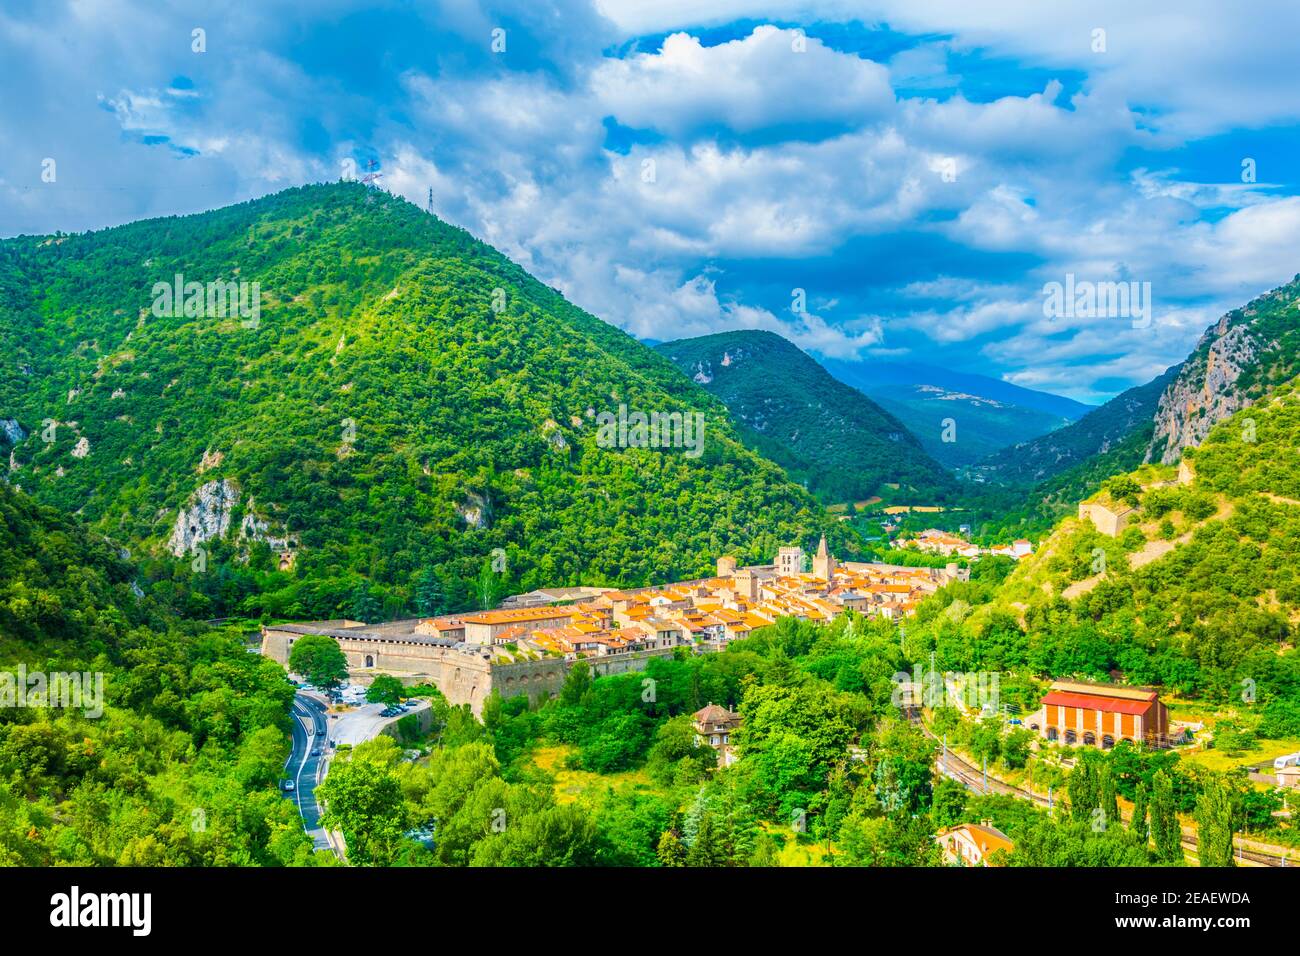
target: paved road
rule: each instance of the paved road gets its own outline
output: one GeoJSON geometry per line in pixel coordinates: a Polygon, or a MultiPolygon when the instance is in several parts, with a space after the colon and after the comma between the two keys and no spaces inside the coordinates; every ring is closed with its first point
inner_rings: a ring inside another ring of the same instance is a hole
{"type": "Polygon", "coordinates": [[[324,775],[328,751],[325,746],[328,735],[328,718],[325,706],[320,700],[300,692],[295,695],[292,711],[294,717],[291,754],[286,765],[286,777],[294,781],[294,791],[285,795],[293,799],[302,817],[305,831],[312,839],[314,848],[337,852],[319,822],[322,811],[315,797],[315,788],[324,775]],[[324,751],[319,756],[312,752],[319,748],[324,751]]]}
{"type": "Polygon", "coordinates": [[[331,729],[332,739],[336,745],[349,744],[356,745],[374,738],[389,724],[405,716],[417,713],[430,707],[429,700],[416,698],[408,702],[410,706],[407,711],[394,717],[385,717],[381,715],[385,705],[377,703],[363,704],[338,716],[331,729]]]}
{"type": "Polygon", "coordinates": [[[348,744],[355,745],[376,737],[388,723],[431,706],[428,700],[413,700],[408,711],[395,717],[383,717],[383,704],[364,704],[344,714],[331,717],[323,700],[313,694],[297,692],[293,704],[292,751],[285,768],[286,777],[294,781],[295,790],[285,795],[294,800],[303,820],[304,831],[312,838],[314,849],[330,851],[341,860],[345,857],[341,834],[326,831],[319,822],[323,812],[315,796],[315,788],[326,776],[333,753],[330,745],[348,744]],[[313,753],[318,747],[322,752],[318,756],[313,753]]]}

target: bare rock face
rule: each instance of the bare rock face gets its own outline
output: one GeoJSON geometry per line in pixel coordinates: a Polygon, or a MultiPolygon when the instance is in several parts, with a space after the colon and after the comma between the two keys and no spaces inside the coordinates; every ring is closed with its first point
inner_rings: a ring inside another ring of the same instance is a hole
{"type": "Polygon", "coordinates": [[[476,529],[484,529],[490,525],[492,504],[489,497],[475,492],[469,492],[465,502],[456,506],[458,512],[468,527],[476,529]]]}
{"type": "Polygon", "coordinates": [[[207,541],[223,538],[229,529],[232,513],[240,501],[240,488],[231,478],[208,482],[199,488],[192,497],[188,507],[181,509],[166,547],[176,556],[180,557],[193,551],[195,547],[207,541]]]}
{"type": "Polygon", "coordinates": [[[1199,445],[1216,424],[1252,403],[1252,397],[1237,386],[1237,381],[1245,370],[1256,362],[1269,343],[1262,341],[1247,322],[1232,323],[1226,315],[1205,333],[1180,373],[1160,397],[1154,419],[1155,429],[1146,458],[1168,464],[1178,460],[1185,448],[1199,445]]]}
{"type": "Polygon", "coordinates": [[[552,419],[547,419],[542,426],[542,435],[552,449],[562,452],[567,451],[569,447],[568,443],[558,423],[552,419]]]}
{"type": "Polygon", "coordinates": [[[17,445],[27,437],[27,433],[21,426],[17,419],[11,418],[0,419],[0,438],[12,445],[17,445]]]}
{"type": "Polygon", "coordinates": [[[238,540],[245,542],[266,542],[273,551],[291,551],[297,547],[296,536],[286,534],[279,536],[273,533],[272,521],[263,515],[257,507],[255,500],[250,496],[238,531],[238,540]]]}

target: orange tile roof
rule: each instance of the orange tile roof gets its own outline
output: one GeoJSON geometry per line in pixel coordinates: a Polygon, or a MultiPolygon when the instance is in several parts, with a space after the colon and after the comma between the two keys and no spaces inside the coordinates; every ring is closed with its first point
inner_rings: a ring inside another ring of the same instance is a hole
{"type": "Polygon", "coordinates": [[[465,623],[490,624],[526,623],[532,621],[574,617],[573,608],[545,607],[495,610],[480,612],[465,615],[461,618],[465,623]]]}

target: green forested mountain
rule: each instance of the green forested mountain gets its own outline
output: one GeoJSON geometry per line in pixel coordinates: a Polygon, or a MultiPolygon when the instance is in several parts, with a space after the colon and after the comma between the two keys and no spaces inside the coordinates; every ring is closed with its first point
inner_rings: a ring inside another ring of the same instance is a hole
{"type": "Polygon", "coordinates": [[[279,665],[248,653],[238,639],[181,622],[132,587],[137,572],[108,543],[73,520],[0,482],[0,692],[6,705],[0,707],[0,865],[275,865],[307,862],[313,857],[295,808],[278,794],[276,783],[288,753],[287,710],[293,691],[279,665]],[[55,673],[85,674],[84,694],[55,696],[58,707],[42,706],[37,673],[49,689],[55,673]]]}
{"type": "Polygon", "coordinates": [[[172,592],[195,613],[395,614],[419,601],[427,611],[543,584],[640,582],[691,575],[726,551],[752,560],[828,529],[844,548],[846,530],[827,527],[822,509],[775,466],[744,448],[723,407],[651,349],[577,308],[487,245],[398,199],[351,182],[304,187],[201,215],[147,221],[88,234],[0,242],[0,353],[0,439],[9,481],[133,547],[153,593],[172,592]],[[602,447],[597,422],[622,407],[630,414],[700,412],[706,438],[699,448],[602,447]],[[183,283],[256,282],[260,287],[260,317],[221,317],[185,293],[170,311],[159,289],[183,283]],[[469,585],[495,552],[493,580],[469,585]],[[270,549],[294,552],[293,565],[282,572],[270,549]]]}
{"type": "Polygon", "coordinates": [[[998,590],[935,620],[929,638],[943,666],[1025,668],[1040,676],[1106,678],[1116,669],[1133,684],[1155,684],[1220,703],[1241,701],[1244,686],[1254,689],[1248,721],[1265,737],[1300,736],[1300,653],[1295,649],[1300,582],[1300,400],[1293,384],[1278,389],[1271,398],[1217,425],[1199,448],[1186,453],[1194,479],[1180,484],[1174,466],[1150,465],[1106,480],[1099,500],[1138,507],[1133,520],[1117,537],[1108,537],[1077,517],[1065,518],[1031,557],[1023,558],[998,590]]]}
{"type": "Polygon", "coordinates": [[[830,376],[816,361],[774,332],[743,330],[660,344],[657,348],[688,375],[727,405],[753,447],[779,464],[827,501],[841,501],[879,495],[920,503],[950,498],[956,485],[900,421],[862,393],[830,376]]]}

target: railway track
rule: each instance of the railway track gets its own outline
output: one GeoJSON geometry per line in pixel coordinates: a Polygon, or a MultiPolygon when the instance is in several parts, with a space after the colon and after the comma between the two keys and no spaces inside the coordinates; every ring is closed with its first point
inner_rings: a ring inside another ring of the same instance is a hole
{"type": "MultiPolygon", "coordinates": [[[[1049,807],[1054,803],[1046,796],[1017,787],[993,777],[986,778],[981,770],[947,750],[937,758],[936,768],[938,772],[960,783],[969,790],[980,794],[995,793],[1031,801],[1038,805],[1049,807]]],[[[1267,866],[1283,867],[1292,865],[1287,855],[1271,853],[1245,846],[1239,840],[1233,840],[1238,858],[1267,866]]],[[[1184,849],[1195,853],[1197,849],[1195,841],[1184,830],[1181,842],[1184,849]]],[[[940,739],[920,721],[915,720],[925,735],[935,740],[940,739]]]]}

